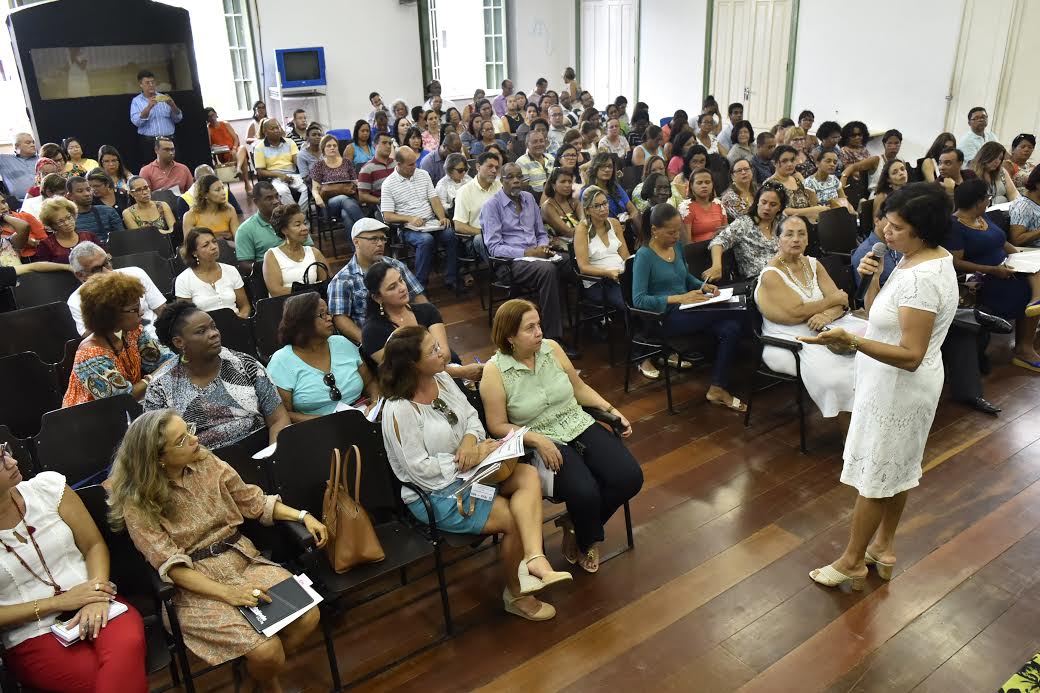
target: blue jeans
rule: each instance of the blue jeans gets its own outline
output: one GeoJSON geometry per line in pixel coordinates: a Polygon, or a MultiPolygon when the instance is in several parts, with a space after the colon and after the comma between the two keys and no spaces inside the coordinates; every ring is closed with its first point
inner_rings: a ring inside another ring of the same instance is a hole
{"type": "Polygon", "coordinates": [[[343,224],[346,230],[346,234],[352,253],[354,249],[353,243],[349,240],[353,226],[357,221],[366,216],[363,209],[357,200],[352,197],[344,195],[337,195],[326,201],[326,208],[330,217],[339,219],[343,224]]]}
{"type": "Polygon", "coordinates": [[[457,270],[456,237],[453,229],[446,228],[437,231],[429,232],[420,232],[408,229],[402,229],[402,237],[405,242],[414,247],[416,252],[415,263],[415,275],[424,288],[428,288],[428,279],[436,255],[438,243],[445,248],[446,264],[444,275],[446,285],[453,287],[457,280],[457,270]]]}
{"type": "Polygon", "coordinates": [[[710,332],[718,339],[717,351],[713,367],[712,384],[722,388],[728,388],[729,384],[731,365],[735,356],[744,318],[742,313],[730,314],[723,312],[704,312],[700,309],[680,310],[676,308],[670,308],[665,318],[664,325],[667,336],[684,336],[701,332],[710,332]]]}
{"type": "Polygon", "coordinates": [[[595,283],[592,287],[583,288],[584,298],[590,301],[604,305],[614,309],[617,313],[618,319],[623,319],[626,313],[626,307],[624,303],[623,295],[619,284],[610,280],[605,279],[595,283]]]}

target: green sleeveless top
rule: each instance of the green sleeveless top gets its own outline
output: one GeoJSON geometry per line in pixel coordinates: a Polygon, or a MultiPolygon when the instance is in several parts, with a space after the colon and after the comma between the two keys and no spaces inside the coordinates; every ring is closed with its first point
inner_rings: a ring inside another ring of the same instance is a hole
{"type": "Polygon", "coordinates": [[[566,443],[572,440],[594,423],[594,419],[577,404],[572,386],[566,373],[555,359],[550,342],[546,338],[535,356],[535,370],[531,370],[511,356],[498,351],[490,360],[500,371],[505,391],[508,421],[513,424],[525,426],[554,440],[566,443]]]}

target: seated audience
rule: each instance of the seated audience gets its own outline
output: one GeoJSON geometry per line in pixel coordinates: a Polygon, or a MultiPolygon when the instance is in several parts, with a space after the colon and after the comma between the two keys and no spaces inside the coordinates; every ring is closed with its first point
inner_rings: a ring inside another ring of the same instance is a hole
{"type": "Polygon", "coordinates": [[[375,156],[375,144],[370,125],[366,120],[358,120],[355,124],[352,140],[346,147],[343,154],[353,165],[355,169],[359,169],[375,156]]]}
{"type": "Polygon", "coordinates": [[[5,197],[0,194],[0,238],[11,241],[12,245],[22,258],[31,258],[35,256],[40,242],[48,238],[48,234],[42,222],[31,214],[23,211],[15,212],[11,210],[5,197]]]}
{"type": "Polygon", "coordinates": [[[37,175],[41,172],[40,167],[42,161],[47,160],[43,165],[47,166],[48,170],[42,171],[44,176],[50,173],[60,173],[66,178],[65,165],[67,161],[67,156],[63,149],[59,144],[53,143],[45,143],[40,149],[40,159],[37,163],[37,175]],[[52,171],[49,167],[55,167],[52,171]]]}
{"type": "MultiPolygon", "coordinates": [[[[633,147],[631,157],[631,164],[638,166],[644,165],[647,159],[653,156],[657,156],[667,161],[669,159],[665,155],[665,149],[662,145],[662,141],[667,141],[667,137],[662,136],[662,132],[661,128],[655,125],[649,125],[645,130],[642,142],[638,145],[633,147]]],[[[679,132],[673,129],[672,132],[679,132]]]]}
{"type": "Polygon", "coordinates": [[[307,127],[305,139],[303,145],[299,148],[296,161],[298,172],[303,177],[305,184],[310,177],[310,173],[314,165],[321,157],[320,142],[324,134],[322,127],[316,123],[312,123],[307,127]]]}
{"type": "Polygon", "coordinates": [[[533,195],[522,190],[524,182],[520,166],[510,163],[502,167],[502,190],[485,203],[481,212],[482,235],[488,252],[491,256],[510,259],[531,257],[544,259],[537,261],[513,261],[509,267],[503,265],[496,268],[501,277],[511,276],[513,282],[522,287],[537,289],[539,300],[545,320],[545,333],[558,341],[563,333],[561,310],[561,284],[569,273],[568,263],[551,249],[538,206],[533,195]]]}
{"type": "Polygon", "coordinates": [[[437,112],[432,110],[428,110],[423,114],[422,123],[426,126],[421,135],[422,148],[426,153],[431,153],[437,150],[441,142],[441,115],[437,112]]]}
{"type": "MultiPolygon", "coordinates": [[[[247,274],[251,272],[254,263],[263,262],[268,251],[283,244],[285,240],[275,229],[272,224],[273,211],[280,205],[279,194],[269,181],[259,181],[253,188],[252,196],[257,212],[240,224],[235,237],[235,251],[241,273],[247,274]]],[[[302,243],[306,246],[314,245],[310,236],[302,243]]]]}
{"type": "Polygon", "coordinates": [[[142,176],[133,176],[129,183],[129,192],[134,203],[122,212],[122,219],[127,229],[137,229],[143,227],[153,227],[164,233],[171,233],[175,227],[176,221],[173,211],[165,201],[154,201],[151,196],[151,187],[147,179],[142,176]]]}
{"type": "Polygon", "coordinates": [[[970,168],[980,180],[986,184],[991,198],[990,205],[1003,204],[1018,198],[1018,192],[1011,175],[1005,168],[1004,163],[1008,154],[1000,142],[987,142],[981,146],[970,164],[970,168]]]}
{"type": "Polygon", "coordinates": [[[341,220],[346,228],[351,228],[356,221],[365,215],[358,200],[358,176],[352,161],[340,153],[338,139],[332,135],[324,135],[320,140],[318,147],[321,153],[321,159],[310,168],[310,175],[313,197],[319,209],[326,208],[331,218],[341,220]]]}
{"type": "Polygon", "coordinates": [[[1024,192],[1010,204],[1010,230],[1009,237],[1012,244],[1020,247],[1025,246],[1040,247],[1040,172],[1040,167],[1034,167],[1024,185],[1024,192]]]}
{"type": "MultiPolygon", "coordinates": [[[[673,184],[669,184],[667,175],[663,173],[650,173],[639,192],[640,200],[642,206],[641,229],[649,229],[649,216],[654,205],[666,203],[678,209],[684,198],[676,194],[676,189],[673,184]]],[[[640,245],[643,239],[638,239],[640,245]]]]}
{"type": "Polygon", "coordinates": [[[755,155],[754,143],[755,139],[754,131],[749,121],[741,120],[732,126],[732,143],[728,148],[727,158],[732,165],[739,161],[744,160],[750,161],[755,155]]]}
{"type": "Polygon", "coordinates": [[[9,194],[18,199],[26,198],[28,189],[35,184],[39,185],[39,179],[35,176],[38,170],[37,165],[40,158],[37,152],[35,139],[31,133],[21,132],[15,135],[13,144],[14,152],[10,154],[0,154],[0,177],[7,186],[9,194]]]}
{"type": "Polygon", "coordinates": [[[715,191],[713,175],[707,168],[698,168],[691,173],[688,189],[688,197],[678,206],[683,222],[680,237],[680,246],[693,242],[710,241],[721,228],[727,226],[727,214],[715,191]]]}
{"type": "MultiPolygon", "coordinates": [[[[478,156],[492,146],[498,143],[497,134],[490,120],[482,120],[477,131],[479,138],[473,140],[469,146],[469,151],[472,156],[478,156]]],[[[479,117],[478,115],[474,120],[479,117]]]]}
{"type": "Polygon", "coordinates": [[[775,169],[775,165],[772,157],[777,145],[775,136],[768,132],[760,132],[756,139],[756,152],[750,161],[754,171],[754,180],[757,185],[761,185],[773,176],[775,169]]]}
{"type": "Polygon", "coordinates": [[[546,153],[551,156],[554,156],[564,142],[563,138],[571,128],[564,117],[563,110],[559,105],[553,105],[548,107],[547,112],[549,124],[548,135],[548,143],[546,149],[546,153]]]}
{"type": "Polygon", "coordinates": [[[946,149],[939,154],[938,167],[939,175],[935,182],[942,186],[951,201],[953,201],[956,188],[966,180],[977,177],[973,170],[963,168],[964,160],[964,154],[958,149],[946,149]]]}
{"type": "Polygon", "coordinates": [[[970,164],[984,144],[988,142],[994,142],[998,140],[996,134],[988,130],[988,112],[982,106],[977,106],[970,109],[968,116],[969,131],[960,138],[961,145],[960,147],[964,154],[965,161],[970,164]]]}
{"type": "Polygon", "coordinates": [[[244,183],[247,194],[251,192],[252,184],[249,174],[249,153],[246,147],[241,146],[238,134],[228,122],[219,120],[217,112],[212,107],[208,107],[203,110],[207,121],[207,130],[211,149],[227,148],[226,152],[215,153],[217,160],[224,164],[235,163],[237,171],[244,183]]]}
{"type": "Polygon", "coordinates": [[[1009,254],[1020,252],[1006,238],[1004,232],[990,221],[985,212],[989,202],[988,187],[984,181],[973,179],[965,182],[955,190],[955,212],[948,240],[944,245],[953,256],[954,266],[958,273],[982,274],[976,302],[988,312],[1014,322],[1015,326],[1015,341],[1012,364],[1031,371],[1040,372],[1040,357],[1035,350],[1034,343],[1037,327],[1040,322],[1040,275],[1019,275],[1004,264],[1009,254]]]}
{"type": "Polygon", "coordinates": [[[460,136],[463,147],[470,153],[470,156],[474,156],[472,149],[474,143],[482,139],[482,129],[483,121],[479,114],[475,114],[467,119],[464,131],[460,136]]]}
{"type": "Polygon", "coordinates": [[[382,182],[394,172],[395,163],[391,155],[393,142],[387,135],[381,133],[376,136],[376,151],[374,157],[363,166],[358,172],[358,199],[361,204],[379,208],[382,182]]]}
{"type": "Polygon", "coordinates": [[[1016,136],[1012,142],[1012,148],[1005,166],[1010,174],[1015,185],[1021,195],[1025,195],[1025,184],[1035,165],[1028,160],[1035,150],[1036,138],[1031,134],[1026,133],[1016,136]]]}
{"type": "Polygon", "coordinates": [[[738,218],[747,214],[753,201],[758,187],[754,178],[754,171],[750,160],[738,160],[732,164],[732,181],[730,187],[723,192],[720,201],[726,213],[729,222],[734,221],[738,218]]]}
{"type": "Polygon", "coordinates": [[[727,157],[728,151],[724,145],[720,145],[715,134],[716,130],[716,120],[712,113],[706,112],[700,114],[697,121],[697,129],[695,136],[698,143],[705,147],[709,154],[718,154],[723,157],[727,157]]]}
{"type": "Polygon", "coordinates": [[[643,477],[638,463],[620,440],[596,422],[582,407],[593,407],[618,416],[626,437],[631,434],[631,425],[623,415],[579,377],[565,352],[556,341],[544,339],[537,308],[528,301],[513,298],[502,305],[496,312],[491,336],[498,350],[486,365],[480,388],[490,435],[503,436],[518,426],[531,427],[524,437],[524,445],[535,450],[534,464],[541,479],[543,494],[567,503],[567,515],[557,523],[563,530],[562,552],[566,561],[577,564],[591,574],[599,569],[598,543],[604,541],[604,526],[612,515],[641,489],[643,477]]]}
{"type": "Polygon", "coordinates": [[[620,274],[624,271],[626,261],[630,254],[624,235],[624,228],[618,220],[609,216],[609,203],[607,193],[597,186],[591,186],[582,194],[584,217],[573,233],[573,250],[578,269],[581,274],[602,278],[598,280],[584,280],[584,298],[614,309],[619,317],[626,315],[626,309],[619,281],[620,274]]]}
{"type": "MultiPolygon", "coordinates": [[[[746,406],[728,391],[732,364],[742,326],[742,319],[722,314],[692,310],[680,310],[681,305],[698,303],[717,295],[717,288],[689,274],[682,245],[678,241],[680,234],[681,222],[678,210],[670,205],[657,205],[651,212],[650,242],[637,250],[633,267],[633,303],[636,308],[665,314],[665,334],[671,338],[703,332],[714,334],[718,343],[711,384],[706,396],[709,402],[741,412],[746,411],[746,406]]],[[[640,367],[641,374],[654,380],[661,375],[648,359],[640,367]]]]}
{"type": "Polygon", "coordinates": [[[381,96],[378,92],[371,92],[369,96],[369,101],[373,108],[369,113],[366,120],[372,127],[375,127],[375,121],[376,117],[380,112],[389,117],[390,109],[383,103],[381,96]]]}
{"type": "Polygon", "coordinates": [[[379,398],[379,391],[373,375],[363,361],[357,346],[346,338],[335,333],[332,317],[324,300],[315,292],[305,292],[294,296],[286,302],[278,332],[279,340],[284,346],[272,355],[267,371],[277,388],[283,405],[293,424],[335,412],[339,404],[352,405],[366,393],[371,404],[379,398]]]}
{"type": "Polygon", "coordinates": [[[263,136],[261,130],[262,123],[267,117],[267,109],[264,101],[258,100],[252,105],[252,115],[247,132],[246,139],[247,145],[253,145],[257,140],[263,136]]]}
{"type": "Polygon", "coordinates": [[[810,132],[815,121],[815,114],[810,110],[804,110],[799,114],[797,126],[803,130],[806,139],[805,150],[807,153],[812,151],[819,143],[818,139],[813,135],[810,132]]]}
{"type": "Polygon", "coordinates": [[[264,122],[262,129],[264,137],[256,143],[254,150],[254,162],[258,179],[270,182],[276,189],[283,204],[293,204],[298,196],[298,203],[305,208],[307,204],[307,188],[297,169],[298,146],[294,141],[285,139],[284,132],[280,123],[272,118],[264,122]]]}
{"type": "Polygon", "coordinates": [[[205,175],[197,180],[195,186],[195,198],[193,206],[183,217],[183,230],[185,234],[195,227],[203,227],[209,229],[219,238],[226,240],[233,246],[239,223],[238,215],[227,201],[227,193],[224,183],[215,175],[205,175]]]}
{"type": "Polygon", "coordinates": [[[411,304],[427,302],[423,287],[407,267],[397,259],[385,255],[388,227],[381,221],[367,217],[356,222],[350,234],[357,250],[352,258],[332,279],[328,288],[329,306],[337,331],[355,343],[362,343],[362,329],[366,321],[368,292],[364,282],[366,272],[376,263],[385,263],[397,269],[407,285],[411,304]]]}
{"type": "Polygon", "coordinates": [[[624,160],[630,148],[629,142],[622,136],[620,121],[616,118],[612,118],[607,121],[606,128],[606,134],[598,141],[598,149],[617,156],[624,160]]]}
{"type": "Polygon", "coordinates": [[[78,138],[70,137],[63,140],[63,148],[66,154],[67,161],[65,165],[65,171],[70,177],[75,176],[85,177],[89,172],[99,167],[99,163],[95,160],[88,158],[84,158],[84,152],[83,147],[78,138]]]}
{"type": "MultiPolygon", "coordinates": [[[[866,146],[869,135],[868,127],[860,121],[850,121],[841,129],[839,142],[840,150],[836,168],[844,186],[849,178],[858,180],[861,172],[870,178],[882,159],[878,156],[871,154],[866,146]]],[[[815,155],[813,159],[819,163],[820,155],[815,155]]],[[[828,150],[821,148],[821,153],[828,150]]]]}
{"type": "MultiPolygon", "coordinates": [[[[820,204],[816,197],[816,193],[807,188],[802,178],[795,172],[795,153],[792,147],[785,145],[778,145],[773,153],[773,160],[776,165],[776,170],[772,177],[766,181],[779,184],[784,188],[787,195],[787,201],[784,212],[788,216],[793,215],[804,216],[811,221],[815,222],[819,212],[827,210],[828,206],[820,204]]],[[[833,150],[824,150],[814,153],[815,158],[818,162],[828,153],[833,154],[833,150]]]]}
{"type": "Polygon", "coordinates": [[[918,160],[918,170],[924,182],[935,182],[938,178],[940,174],[939,167],[939,160],[940,156],[944,151],[957,149],[957,142],[955,136],[951,133],[947,132],[943,132],[935,139],[923,158],[918,160]]]}
{"type": "Polygon", "coordinates": [[[105,205],[94,205],[93,193],[90,185],[85,178],[74,176],[67,180],[66,187],[66,195],[70,201],[74,203],[77,210],[76,223],[77,230],[91,232],[99,239],[102,244],[106,244],[110,234],[114,231],[125,229],[118,213],[112,208],[105,205]]]}
{"type": "Polygon", "coordinates": [[[527,152],[518,158],[515,164],[521,168],[523,183],[535,193],[541,194],[552,168],[551,162],[545,154],[546,135],[536,128],[527,137],[527,152]]]}
{"type": "Polygon", "coordinates": [[[196,427],[168,409],[146,413],[132,423],[118,450],[109,479],[104,484],[109,490],[109,519],[114,529],[125,531],[162,580],[175,586],[173,601],[185,646],[208,665],[214,666],[242,657],[246,663],[245,673],[254,690],[281,691],[279,679],[288,654],[300,649],[319,623],[319,608],[313,607],[270,638],[256,631],[240,612],[240,607],[253,607],[272,600],[265,592],[293,575],[264,557],[239,529],[247,517],[270,527],[275,522],[301,522],[321,549],[329,533],[319,519],[282,503],[277,495],[267,495],[257,486],[246,484],[232,467],[221,460],[195,435],[196,427]]]}
{"type": "MultiPolygon", "coordinates": [[[[823,265],[814,258],[804,255],[808,242],[808,227],[804,218],[792,216],[781,222],[778,239],[779,253],[762,271],[755,292],[755,301],[762,316],[762,332],[764,336],[784,338],[791,341],[800,336],[812,336],[832,325],[863,335],[867,325],[861,319],[848,315],[849,297],[836,286],[823,265]]],[[[852,411],[855,363],[853,354],[838,355],[821,345],[806,344],[798,353],[802,383],[824,417],[828,418],[852,411]]],[[[773,371],[796,376],[795,356],[791,351],[775,346],[763,346],[762,360],[773,371]]],[[[848,426],[848,417],[843,417],[843,428],[848,426]]]]}
{"type": "Polygon", "coordinates": [[[154,145],[157,159],[141,168],[140,175],[146,179],[153,191],[170,190],[178,195],[190,188],[194,181],[191,173],[185,165],[175,161],[175,146],[172,140],[167,137],[156,137],[154,145]]]}
{"type": "Polygon", "coordinates": [[[558,168],[570,172],[573,178],[572,193],[577,198],[584,177],[588,177],[588,169],[592,159],[585,161],[586,154],[580,150],[576,144],[571,142],[566,142],[557,150],[551,171],[558,168]]]}
{"type": "MultiPolygon", "coordinates": [[[[804,187],[816,195],[818,205],[831,208],[843,207],[851,213],[855,213],[845,194],[844,188],[834,173],[837,169],[838,159],[836,155],[830,151],[820,153],[816,161],[817,169],[814,174],[804,179],[804,187]]],[[[798,175],[796,166],[795,178],[798,175]]],[[[851,169],[845,168],[846,173],[851,169]]],[[[795,195],[789,191],[792,197],[795,195]]]]}
{"type": "Polygon", "coordinates": [[[484,204],[501,189],[501,183],[498,179],[498,172],[500,165],[500,158],[494,151],[481,154],[477,159],[477,173],[476,177],[460,187],[456,193],[453,215],[453,224],[456,236],[462,243],[467,238],[471,238],[475,253],[486,259],[486,251],[481,234],[480,213],[484,204]]]}
{"type": "Polygon", "coordinates": [[[816,169],[816,164],[808,153],[814,148],[808,145],[808,136],[802,127],[794,126],[787,131],[787,139],[786,144],[794,148],[796,152],[795,165],[796,172],[807,178],[815,173],[816,169]]]}
{"type": "Polygon", "coordinates": [[[186,301],[177,301],[166,307],[156,324],[156,331],[162,344],[179,356],[175,365],[149,384],[144,402],[145,411],[173,409],[190,425],[197,427],[199,442],[207,447],[217,448],[236,443],[256,431],[266,427],[270,443],[274,443],[281,429],[290,424],[290,419],[265,369],[254,357],[222,347],[220,333],[210,315],[186,301]]]}
{"type": "Polygon", "coordinates": [[[417,278],[422,286],[429,286],[429,276],[436,258],[438,245],[444,248],[446,269],[444,275],[445,286],[454,290],[457,278],[456,239],[428,173],[416,167],[416,154],[410,147],[400,147],[395,155],[396,170],[383,181],[380,199],[380,209],[386,223],[402,225],[401,238],[415,249],[415,265],[417,278]]]}
{"type": "Polygon", "coordinates": [[[909,176],[905,162],[898,159],[893,159],[883,164],[873,200],[873,214],[876,224],[882,220],[885,201],[887,197],[909,182],[909,176]]]}
{"type": "Polygon", "coordinates": [[[142,399],[155,371],[174,355],[157,344],[151,333],[143,330],[140,305],[145,289],[140,281],[127,273],[107,272],[89,279],[78,291],[83,320],[87,334],[77,349],[68,386],[61,407],[69,407],[86,402],[122,394],[130,394],[136,399],[142,399]]]}
{"type": "MultiPolygon", "coordinates": [[[[196,181],[188,190],[183,192],[172,205],[175,218],[180,221],[195,204],[196,198],[195,192],[198,188],[197,183],[198,179],[207,175],[216,175],[214,168],[208,164],[201,164],[195,167],[193,174],[196,181]]],[[[225,184],[224,193],[225,200],[235,211],[237,215],[242,215],[242,209],[235,195],[231,193],[229,185],[225,184]]]]}
{"type": "Polygon", "coordinates": [[[382,414],[383,440],[392,469],[401,482],[417,486],[429,495],[434,517],[429,519],[427,509],[416,492],[407,486],[402,487],[402,499],[416,518],[426,523],[432,518],[440,531],[467,534],[503,534],[500,561],[505,583],[503,598],[505,611],[534,622],[554,618],[555,608],[530,595],[552,584],[570,581],[570,574],[555,571],[544,555],[542,543],[542,502],[538,472],[530,465],[518,462],[510,475],[495,486],[495,496],[490,500],[478,498],[468,490],[457,498],[456,493],[462,484],[457,475],[479,465],[500,443],[487,438],[477,412],[444,369],[447,356],[438,338],[419,325],[396,329],[386,346],[386,359],[380,373],[380,381],[388,399],[382,414]]]}
{"type": "MultiPolygon", "coordinates": [[[[654,173],[667,174],[666,164],[662,158],[654,156],[648,158],[643,166],[642,175],[640,182],[636,184],[631,193],[631,199],[637,210],[643,215],[647,208],[647,203],[642,194],[645,184],[649,176],[654,173]]],[[[648,195],[652,197],[653,191],[648,189],[648,195]]]]}
{"type": "MultiPolygon", "coordinates": [[[[387,263],[374,263],[365,274],[365,287],[367,291],[366,319],[362,334],[363,352],[377,364],[382,364],[384,359],[383,350],[391,334],[397,328],[418,325],[424,327],[440,342],[449,344],[443,318],[432,302],[412,303],[405,279],[397,269],[387,263]]],[[[480,379],[483,367],[480,363],[463,366],[455,352],[449,352],[450,357],[444,368],[451,377],[464,380],[476,381],[480,379]]]]}
{"type": "MultiPolygon", "coordinates": [[[[843,128],[833,121],[826,121],[821,124],[816,133],[816,135],[820,143],[807,154],[815,161],[821,151],[832,151],[838,154],[838,172],[840,177],[844,161],[840,143],[843,138],[843,128]]],[[[852,156],[859,154],[858,150],[849,155],[852,156]]]]}
{"type": "Polygon", "coordinates": [[[132,203],[127,192],[116,188],[108,174],[100,166],[89,172],[86,177],[92,191],[94,206],[109,206],[120,216],[132,203]]]}
{"type": "MultiPolygon", "coordinates": [[[[457,195],[461,187],[473,179],[468,173],[468,165],[465,157],[460,153],[451,153],[444,162],[445,173],[435,185],[435,192],[440,200],[443,208],[448,213],[453,212],[457,195]]],[[[458,137],[450,134],[447,137],[458,137]]]]}
{"type": "MultiPolygon", "coordinates": [[[[418,128],[413,126],[407,132],[405,138],[404,146],[410,147],[417,157],[417,163],[421,163],[424,157],[431,153],[423,147],[423,131],[418,128]]],[[[394,148],[395,157],[400,148],[394,148]]]]}
{"type": "MultiPolygon", "coordinates": [[[[583,205],[574,200],[574,171],[561,166],[554,168],[543,190],[541,209],[543,221],[549,234],[556,238],[573,239],[577,227],[584,218],[583,205]]],[[[572,157],[576,157],[576,152],[571,146],[572,157]]]]}
{"type": "Polygon", "coordinates": [[[14,508],[0,525],[4,548],[2,562],[6,578],[0,588],[0,622],[6,674],[19,684],[40,691],[124,691],[128,693],[146,693],[149,688],[145,668],[147,648],[142,619],[137,610],[117,594],[117,586],[110,581],[110,556],[101,534],[79,496],[67,484],[66,478],[56,471],[44,471],[24,481],[16,460],[5,447],[0,445],[0,497],[5,508],[14,508]],[[81,638],[66,649],[49,628],[60,619],[81,638]],[[118,600],[128,607],[127,612],[110,621],[108,615],[111,602],[118,600]]]}
{"type": "Polygon", "coordinates": [[[77,229],[76,204],[64,198],[56,197],[44,203],[40,217],[41,223],[54,232],[41,240],[36,249],[35,260],[68,264],[70,251],[83,241],[97,243],[101,242],[95,234],[89,231],[77,229]]]}
{"type": "MultiPolygon", "coordinates": [[[[95,275],[115,272],[127,275],[138,280],[145,289],[139,303],[139,312],[145,331],[154,335],[154,325],[158,315],[165,307],[166,299],[143,269],[132,266],[116,269],[112,269],[112,259],[103,248],[90,241],[83,241],[70,252],[68,262],[71,270],[82,285],[95,275]]],[[[83,317],[81,305],[81,286],[68,297],[67,304],[80,335],[85,335],[87,331],[83,317]]]]}
{"type": "Polygon", "coordinates": [[[283,239],[281,244],[268,250],[264,255],[263,273],[264,281],[271,297],[290,294],[294,283],[306,284],[324,281],[324,273],[327,269],[327,262],[320,249],[305,242],[310,239],[310,229],[306,215],[297,204],[280,205],[273,210],[271,218],[271,226],[275,233],[283,239]]]}
{"type": "Polygon", "coordinates": [[[725,250],[734,249],[738,274],[745,278],[757,277],[778,252],[777,233],[787,202],[787,194],[782,185],[772,182],[759,188],[746,215],[739,217],[716,235],[709,245],[713,264],[702,274],[703,281],[712,282],[721,280],[723,267],[722,257],[725,250]]]}
{"type": "MultiPolygon", "coordinates": [[[[446,132],[439,147],[423,159],[420,167],[429,174],[432,183],[436,186],[446,174],[446,160],[452,154],[462,155],[462,148],[460,136],[453,132],[446,132]]],[[[462,157],[464,163],[466,157],[462,157]]]]}
{"type": "Polygon", "coordinates": [[[627,221],[631,223],[637,235],[640,233],[641,217],[625,190],[621,187],[615,174],[615,161],[612,155],[604,153],[595,156],[589,167],[589,185],[595,185],[605,192],[608,200],[610,216],[620,220],[623,224],[627,221]]]}
{"type": "Polygon", "coordinates": [[[598,142],[600,138],[600,130],[598,126],[587,121],[582,123],[579,129],[580,137],[580,143],[583,154],[593,159],[599,153],[598,146],[598,142]]]}
{"type": "Polygon", "coordinates": [[[38,219],[41,214],[43,204],[48,200],[57,197],[65,197],[66,181],[62,175],[56,173],[52,173],[45,176],[41,183],[37,188],[38,194],[31,197],[26,197],[23,201],[20,208],[20,212],[30,214],[38,219]]]}
{"type": "Polygon", "coordinates": [[[284,130],[286,138],[294,143],[298,149],[303,147],[306,142],[306,131],[308,123],[308,117],[305,109],[299,108],[293,112],[292,120],[285,124],[284,130]]]}
{"type": "Polygon", "coordinates": [[[190,301],[203,311],[209,312],[225,308],[235,310],[242,319],[248,318],[251,312],[251,306],[245,291],[243,278],[234,266],[218,262],[220,251],[216,235],[206,227],[195,227],[186,233],[184,243],[180,250],[180,255],[187,268],[176,277],[175,284],[176,299],[190,301]]]}

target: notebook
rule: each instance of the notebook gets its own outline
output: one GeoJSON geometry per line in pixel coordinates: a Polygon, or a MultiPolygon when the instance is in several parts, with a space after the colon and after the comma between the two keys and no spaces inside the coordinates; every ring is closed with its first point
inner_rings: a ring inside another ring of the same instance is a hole
{"type": "MultiPolygon", "coordinates": [[[[51,627],[51,632],[59,641],[63,646],[67,647],[79,641],[80,637],[79,623],[71,628],[64,627],[66,623],[74,617],[76,612],[69,613],[61,614],[58,619],[51,627]]],[[[127,612],[128,608],[123,602],[111,601],[109,607],[108,617],[109,621],[127,612]]]]}
{"type": "Polygon", "coordinates": [[[239,606],[239,610],[254,629],[266,637],[271,637],[283,628],[296,620],[312,607],[322,601],[322,597],[311,587],[311,580],[304,574],[288,578],[267,590],[267,594],[272,600],[270,604],[262,602],[256,607],[239,606]]]}

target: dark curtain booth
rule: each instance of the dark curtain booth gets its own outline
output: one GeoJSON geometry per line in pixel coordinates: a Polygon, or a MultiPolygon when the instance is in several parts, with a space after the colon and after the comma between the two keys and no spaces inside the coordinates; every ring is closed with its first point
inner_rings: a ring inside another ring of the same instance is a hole
{"type": "Polygon", "coordinates": [[[142,160],[137,132],[129,118],[131,101],[139,92],[136,76],[141,68],[155,72],[159,91],[170,95],[185,115],[176,128],[177,160],[190,168],[211,160],[188,11],[149,0],[57,0],[19,9],[9,14],[8,27],[38,145],[75,135],[83,144],[85,157],[95,158],[100,145],[115,145],[134,174],[155,156],[142,160]]]}

